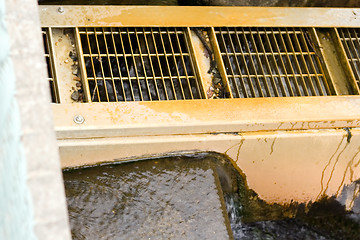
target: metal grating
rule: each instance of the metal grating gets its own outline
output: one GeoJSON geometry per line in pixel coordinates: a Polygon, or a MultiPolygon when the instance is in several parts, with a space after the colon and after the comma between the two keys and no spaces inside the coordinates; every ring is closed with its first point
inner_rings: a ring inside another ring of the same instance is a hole
{"type": "Polygon", "coordinates": [[[313,44],[310,37],[304,29],[296,28],[266,28],[216,27],[215,32],[216,36],[224,63],[231,92],[234,98],[275,97],[302,96],[318,96],[335,95],[329,88],[331,82],[326,79],[323,71],[320,58],[314,50],[313,44]]]}
{"type": "Polygon", "coordinates": [[[85,64],[88,87],[90,91],[91,101],[98,102],[139,101],[173,100],[190,99],[197,99],[202,98],[198,81],[195,73],[193,60],[190,55],[190,49],[186,34],[186,28],[143,28],[139,27],[135,28],[79,28],[80,40],[83,53],[83,59],[85,64]]]}
{"type": "Polygon", "coordinates": [[[48,34],[49,29],[47,28],[42,28],[42,32],[44,48],[44,56],[46,61],[47,67],[47,80],[48,78],[51,94],[51,99],[53,103],[59,103],[59,97],[58,97],[56,85],[54,77],[55,76],[54,71],[54,69],[52,55],[50,52],[51,46],[50,48],[49,32],[48,34]]]}
{"type": "Polygon", "coordinates": [[[357,82],[360,88],[360,82],[359,84],[360,78],[360,29],[350,28],[337,28],[341,41],[341,42],[344,48],[349,62],[357,82]]]}

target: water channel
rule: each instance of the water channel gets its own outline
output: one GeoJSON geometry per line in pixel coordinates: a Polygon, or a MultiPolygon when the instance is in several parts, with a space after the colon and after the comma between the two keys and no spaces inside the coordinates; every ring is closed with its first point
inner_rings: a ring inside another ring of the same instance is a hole
{"type": "Polygon", "coordinates": [[[148,159],[132,162],[109,164],[69,170],[63,172],[73,239],[233,239],[360,239],[359,216],[345,211],[342,205],[332,199],[325,199],[309,205],[294,203],[286,206],[270,205],[258,198],[257,194],[246,187],[246,179],[233,168],[230,160],[222,155],[214,153],[199,153],[190,155],[182,155],[148,159]]]}

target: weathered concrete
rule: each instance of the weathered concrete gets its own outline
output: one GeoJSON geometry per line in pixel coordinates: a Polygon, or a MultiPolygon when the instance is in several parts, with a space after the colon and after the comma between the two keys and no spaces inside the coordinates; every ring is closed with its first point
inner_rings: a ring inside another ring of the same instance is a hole
{"type": "MultiPolygon", "coordinates": [[[[21,136],[20,141],[23,147],[23,154],[26,160],[26,181],[31,197],[31,207],[33,210],[33,229],[38,239],[70,239],[70,234],[60,165],[56,140],[53,128],[52,113],[50,106],[50,100],[49,87],[46,78],[46,70],[44,58],[40,24],[39,23],[37,3],[35,0],[23,0],[13,1],[9,0],[5,1],[6,9],[6,21],[10,42],[10,55],[15,69],[16,95],[16,99],[19,110],[19,115],[21,136]]],[[[12,216],[21,218],[25,216],[12,216]]]]}

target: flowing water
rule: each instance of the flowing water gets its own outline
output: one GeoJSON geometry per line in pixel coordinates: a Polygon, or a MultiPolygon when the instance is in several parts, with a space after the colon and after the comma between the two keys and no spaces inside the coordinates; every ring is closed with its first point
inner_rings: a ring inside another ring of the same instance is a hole
{"type": "Polygon", "coordinates": [[[201,157],[197,159],[184,157],[176,157],[94,167],[63,172],[73,239],[228,239],[231,234],[231,230],[226,223],[227,219],[222,200],[220,196],[211,162],[207,158],[201,157]]]}
{"type": "Polygon", "coordinates": [[[231,239],[233,234],[234,239],[318,239],[322,240],[333,239],[360,239],[360,233],[359,216],[346,212],[340,204],[332,199],[325,199],[307,206],[294,203],[288,206],[270,205],[258,198],[255,192],[247,189],[246,180],[234,169],[229,161],[221,155],[213,153],[200,154],[166,157],[125,163],[113,164],[69,170],[64,170],[64,179],[73,239],[231,239]]]}

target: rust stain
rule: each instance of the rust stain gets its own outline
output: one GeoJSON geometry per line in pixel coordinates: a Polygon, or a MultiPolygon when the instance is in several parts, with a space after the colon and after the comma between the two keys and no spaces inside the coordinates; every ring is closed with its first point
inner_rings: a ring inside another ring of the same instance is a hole
{"type": "Polygon", "coordinates": [[[237,161],[239,160],[239,156],[241,148],[245,140],[246,139],[241,139],[241,141],[240,141],[238,150],[237,155],[237,159],[236,157],[237,161]]]}
{"type": "Polygon", "coordinates": [[[271,143],[271,148],[270,155],[273,153],[274,149],[274,145],[277,138],[274,138],[272,144],[271,143]]]}
{"type": "Polygon", "coordinates": [[[227,155],[227,152],[239,144],[240,143],[237,143],[235,144],[229,148],[223,153],[226,155],[227,155]]]}
{"type": "Polygon", "coordinates": [[[354,166],[355,168],[359,166],[358,165],[360,164],[360,158],[359,160],[354,166]]]}
{"type": "MultiPolygon", "coordinates": [[[[359,146],[358,151],[352,158],[348,163],[346,168],[341,182],[336,193],[336,195],[337,197],[339,193],[341,189],[341,187],[342,187],[345,180],[348,169],[350,169],[350,173],[352,171],[351,166],[353,164],[354,160],[356,157],[360,152],[360,148],[359,146]]],[[[351,176],[350,178],[352,178],[351,176]]]]}
{"type": "Polygon", "coordinates": [[[343,142],[345,138],[345,137],[344,135],[340,142],[336,150],[330,158],[328,162],[322,172],[321,181],[321,188],[320,192],[316,198],[316,200],[318,200],[322,194],[323,193],[323,189],[324,189],[323,183],[325,172],[328,167],[331,163],[332,160],[338,151],[343,142]]]}
{"type": "Polygon", "coordinates": [[[341,155],[349,145],[349,144],[347,141],[346,144],[342,151],[339,153],[333,166],[332,170],[330,174],[330,176],[326,184],[326,187],[323,193],[327,193],[326,192],[328,188],[334,172],[337,164],[339,160],[341,155]]]}

